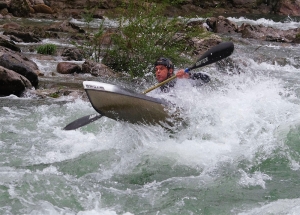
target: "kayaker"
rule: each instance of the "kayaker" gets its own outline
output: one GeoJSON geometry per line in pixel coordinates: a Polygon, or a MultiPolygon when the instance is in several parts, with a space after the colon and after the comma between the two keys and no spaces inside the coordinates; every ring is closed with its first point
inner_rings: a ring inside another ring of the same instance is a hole
{"type": "MultiPolygon", "coordinates": [[[[174,75],[174,66],[171,60],[167,58],[161,57],[155,61],[155,70],[156,78],[158,82],[162,82],[167,79],[174,75]]],[[[195,80],[201,79],[204,83],[206,83],[210,81],[210,79],[208,75],[201,73],[194,73],[190,74],[185,72],[184,69],[180,69],[182,70],[177,71],[175,75],[179,78],[189,78],[195,80]]],[[[176,79],[174,79],[160,87],[163,92],[168,92],[170,87],[174,87],[176,82],[176,79]]]]}

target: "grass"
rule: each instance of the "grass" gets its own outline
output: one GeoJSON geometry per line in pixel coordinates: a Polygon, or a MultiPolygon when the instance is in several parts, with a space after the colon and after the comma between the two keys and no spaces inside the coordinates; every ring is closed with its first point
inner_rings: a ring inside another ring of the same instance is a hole
{"type": "Polygon", "coordinates": [[[37,47],[37,53],[39,54],[50,55],[54,55],[56,52],[57,46],[54,44],[44,44],[37,47]]]}

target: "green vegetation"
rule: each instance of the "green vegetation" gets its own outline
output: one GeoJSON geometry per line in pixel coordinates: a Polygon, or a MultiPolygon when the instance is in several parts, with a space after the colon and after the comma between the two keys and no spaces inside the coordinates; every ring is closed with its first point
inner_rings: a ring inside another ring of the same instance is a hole
{"type": "Polygon", "coordinates": [[[103,59],[103,63],[117,71],[128,72],[132,77],[142,76],[150,70],[152,69],[153,63],[158,57],[163,56],[171,58],[174,62],[181,63],[187,62],[179,56],[187,47],[184,40],[180,35],[175,35],[183,29],[183,25],[180,20],[176,18],[172,19],[157,16],[156,10],[152,10],[148,13],[140,13],[137,17],[121,18],[119,21],[119,32],[112,35],[112,39],[113,47],[107,51],[103,59]]]}
{"type": "Polygon", "coordinates": [[[49,97],[55,98],[59,98],[60,96],[59,92],[55,92],[50,94],[49,93],[49,97]]]}
{"type": "MultiPolygon", "coordinates": [[[[106,31],[103,26],[103,22],[96,33],[87,32],[88,38],[82,45],[75,44],[82,49],[85,54],[85,58],[100,62],[108,66],[117,72],[124,72],[129,74],[133,77],[142,77],[149,72],[153,72],[153,62],[158,58],[162,56],[170,58],[177,67],[181,67],[185,64],[190,64],[192,61],[189,56],[193,53],[193,46],[189,44],[192,37],[205,37],[208,33],[200,26],[187,26],[190,20],[186,18],[169,18],[163,15],[167,4],[181,4],[182,0],[161,0],[158,7],[156,3],[152,3],[141,1],[129,0],[129,3],[123,4],[120,8],[122,16],[118,18],[118,27],[111,31],[106,31]],[[106,42],[109,38],[109,43],[106,42]]],[[[86,11],[86,22],[88,26],[91,21],[88,11],[86,11]]]]}
{"type": "Polygon", "coordinates": [[[94,8],[90,10],[86,9],[85,10],[83,17],[86,24],[87,30],[85,37],[84,39],[83,37],[83,42],[80,44],[75,42],[71,42],[73,45],[80,49],[81,49],[83,55],[85,59],[89,59],[99,63],[101,56],[101,55],[103,51],[102,47],[104,35],[104,31],[103,20],[100,24],[100,26],[97,32],[93,32],[91,28],[90,29],[90,24],[93,20],[93,16],[92,16],[94,8]]]}
{"type": "Polygon", "coordinates": [[[37,53],[39,54],[52,55],[56,52],[57,46],[54,44],[44,44],[37,47],[37,53]]]}

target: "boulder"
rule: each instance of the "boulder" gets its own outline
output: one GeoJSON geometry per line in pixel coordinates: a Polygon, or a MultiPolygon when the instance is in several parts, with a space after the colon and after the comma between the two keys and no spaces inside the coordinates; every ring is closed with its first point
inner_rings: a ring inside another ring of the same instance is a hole
{"type": "Polygon", "coordinates": [[[38,70],[38,66],[34,62],[30,60],[21,53],[15,52],[3,47],[0,47],[0,66],[4,67],[11,70],[27,78],[34,87],[37,87],[38,83],[38,76],[36,71],[38,70]]]}
{"type": "MultiPolygon", "coordinates": [[[[3,35],[11,35],[15,37],[20,39],[22,41],[28,43],[32,42],[36,43],[42,41],[32,33],[30,32],[23,32],[15,30],[7,30],[3,32],[3,35]]],[[[18,42],[20,41],[15,41],[18,42]]]]}
{"type": "Polygon", "coordinates": [[[38,5],[34,5],[33,8],[36,13],[43,13],[48,14],[52,14],[55,12],[50,7],[44,4],[36,4],[38,5]]]}
{"type": "Polygon", "coordinates": [[[98,9],[96,10],[95,10],[93,14],[93,18],[98,19],[104,19],[104,15],[105,11],[102,9],[98,9]]]}
{"type": "Polygon", "coordinates": [[[300,14],[300,2],[298,1],[281,1],[278,8],[278,14],[283,15],[295,16],[299,16],[300,14]]]}
{"type": "Polygon", "coordinates": [[[57,64],[57,72],[61,74],[71,74],[76,72],[77,73],[81,73],[82,71],[80,66],[75,63],[67,62],[61,62],[57,64]]]}
{"type": "Polygon", "coordinates": [[[13,71],[0,66],[0,96],[7,96],[13,94],[19,96],[21,95],[23,91],[27,88],[32,88],[32,86],[29,80],[23,76],[13,71]]]}
{"type": "Polygon", "coordinates": [[[34,4],[36,5],[41,4],[45,4],[44,1],[45,0],[34,0],[34,4]]]}
{"type": "Polygon", "coordinates": [[[194,47],[193,55],[199,56],[199,57],[206,52],[206,51],[215,46],[221,42],[222,42],[222,40],[221,38],[216,36],[214,39],[214,37],[203,39],[196,38],[192,38],[189,42],[190,45],[194,47]]]}
{"type": "Polygon", "coordinates": [[[190,14],[201,14],[203,13],[203,9],[202,8],[192,4],[185,4],[181,6],[181,9],[183,13],[190,14]]]}
{"type": "Polygon", "coordinates": [[[7,8],[8,8],[8,6],[7,2],[1,1],[0,2],[0,10],[7,8]]]}
{"type": "Polygon", "coordinates": [[[51,5],[50,1],[46,0],[44,0],[44,4],[50,7],[51,5]]]}
{"type": "Polygon", "coordinates": [[[1,18],[9,18],[7,19],[11,18],[9,14],[9,12],[7,8],[2,9],[0,10],[0,14],[1,18]]]}
{"type": "Polygon", "coordinates": [[[82,65],[82,72],[85,73],[89,73],[93,75],[94,76],[98,76],[113,77],[117,77],[117,74],[108,67],[106,65],[89,60],[86,60],[82,65]]]}
{"type": "Polygon", "coordinates": [[[238,31],[238,27],[236,23],[233,22],[222,16],[218,16],[220,17],[212,17],[207,19],[206,22],[209,27],[210,28],[211,28],[213,32],[218,33],[233,33],[238,31]]]}
{"type": "Polygon", "coordinates": [[[31,7],[34,3],[34,1],[32,0],[26,0],[28,5],[31,7]]]}
{"type": "Polygon", "coordinates": [[[7,30],[10,30],[8,29],[13,30],[17,30],[21,29],[21,26],[18,24],[14,22],[8,22],[10,23],[6,23],[2,25],[2,29],[3,28],[7,30]]]}
{"type": "Polygon", "coordinates": [[[62,52],[61,56],[66,57],[68,61],[69,60],[70,62],[70,60],[81,61],[83,60],[83,55],[81,51],[79,49],[75,48],[65,48],[62,52]]]}
{"type": "Polygon", "coordinates": [[[30,6],[30,12],[31,14],[35,13],[35,9],[34,11],[33,7],[30,6]]]}
{"type": "Polygon", "coordinates": [[[243,39],[244,38],[250,38],[268,41],[279,42],[285,42],[289,43],[293,42],[297,42],[297,39],[300,34],[300,28],[286,30],[276,29],[272,27],[266,27],[262,25],[258,25],[244,24],[244,23],[240,26],[239,30],[242,34],[243,39]]]}
{"type": "Polygon", "coordinates": [[[29,17],[30,13],[30,7],[26,0],[11,0],[10,5],[10,10],[13,15],[17,17],[29,17]]]}
{"type": "Polygon", "coordinates": [[[78,33],[85,33],[85,31],[81,28],[72,23],[71,23],[67,20],[65,20],[65,21],[53,24],[47,29],[46,30],[50,31],[61,32],[78,33]]]}
{"type": "Polygon", "coordinates": [[[100,8],[111,9],[109,8],[114,8],[118,6],[118,1],[104,0],[100,1],[101,2],[97,1],[99,2],[95,1],[94,0],[95,4],[96,5],[90,5],[94,7],[95,7],[99,6],[100,8]]]}
{"type": "Polygon", "coordinates": [[[227,58],[217,61],[215,64],[216,69],[220,72],[224,74],[230,75],[234,75],[239,74],[243,72],[245,72],[241,69],[240,64],[244,62],[241,62],[237,61],[237,62],[231,57],[227,57],[227,58]]]}
{"type": "Polygon", "coordinates": [[[21,52],[21,50],[13,41],[9,40],[9,38],[3,35],[0,35],[0,46],[5,47],[17,52],[21,52]]]}
{"type": "Polygon", "coordinates": [[[234,7],[241,8],[254,8],[252,7],[256,6],[256,0],[232,0],[232,4],[234,7]]]}

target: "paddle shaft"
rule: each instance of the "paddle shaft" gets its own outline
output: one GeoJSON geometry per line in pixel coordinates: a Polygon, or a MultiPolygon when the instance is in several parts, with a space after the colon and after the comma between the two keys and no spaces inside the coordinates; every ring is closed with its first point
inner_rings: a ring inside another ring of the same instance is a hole
{"type": "Polygon", "coordinates": [[[173,76],[169,78],[164,81],[163,81],[156,85],[144,91],[143,94],[145,94],[163,85],[176,78],[176,75],[173,76]]]}

